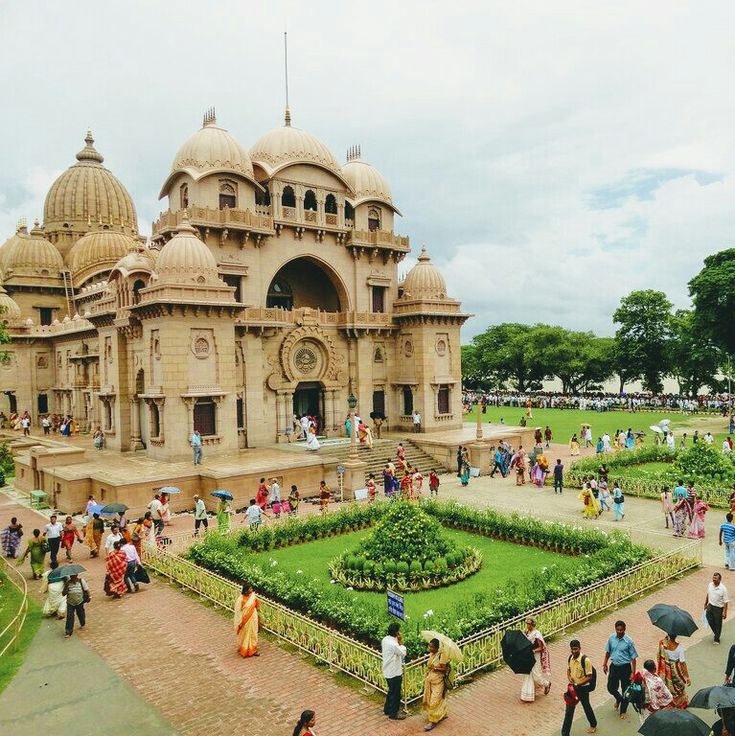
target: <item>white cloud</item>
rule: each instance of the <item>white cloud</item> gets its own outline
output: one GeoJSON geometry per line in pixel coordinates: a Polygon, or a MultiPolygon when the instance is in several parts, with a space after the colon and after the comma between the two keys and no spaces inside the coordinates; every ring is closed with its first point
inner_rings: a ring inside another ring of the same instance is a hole
{"type": "Polygon", "coordinates": [[[678,306],[687,303],[686,282],[699,270],[704,255],[733,243],[734,136],[735,96],[729,74],[735,63],[735,45],[731,42],[735,5],[724,0],[687,3],[625,1],[603,4],[587,0],[446,3],[374,1],[366,8],[336,2],[260,4],[154,3],[132,0],[124,5],[29,2],[4,5],[0,36],[0,79],[9,93],[0,126],[3,154],[0,181],[0,238],[12,233],[17,217],[39,215],[47,182],[72,162],[90,125],[106,163],[132,192],[144,232],[162,208],[156,197],[176,149],[198,126],[203,109],[215,104],[219,120],[248,147],[265,131],[280,123],[283,105],[282,30],[288,25],[293,123],[319,136],[341,157],[346,146],[360,142],[365,156],[386,174],[405,216],[396,227],[411,236],[415,251],[425,241],[434,260],[445,269],[451,292],[479,316],[466,325],[467,338],[495,320],[541,320],[610,333],[610,315],[620,297],[633,288],[662,288],[678,306]],[[675,170],[709,173],[721,180],[703,184],[694,175],[663,179],[644,197],[624,196],[602,209],[594,195],[631,182],[637,173],[675,170]]]}

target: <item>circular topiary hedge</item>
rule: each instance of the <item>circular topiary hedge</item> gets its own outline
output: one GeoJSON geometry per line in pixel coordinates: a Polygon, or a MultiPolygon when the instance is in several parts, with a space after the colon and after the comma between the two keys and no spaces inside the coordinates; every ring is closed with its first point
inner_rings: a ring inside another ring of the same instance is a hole
{"type": "Polygon", "coordinates": [[[482,566],[482,557],[478,549],[457,547],[444,534],[441,524],[410,501],[399,500],[394,502],[373,530],[356,549],[346,551],[330,562],[329,567],[332,578],[343,584],[357,589],[378,591],[388,589],[418,591],[451,584],[463,579],[477,571],[482,566]]]}

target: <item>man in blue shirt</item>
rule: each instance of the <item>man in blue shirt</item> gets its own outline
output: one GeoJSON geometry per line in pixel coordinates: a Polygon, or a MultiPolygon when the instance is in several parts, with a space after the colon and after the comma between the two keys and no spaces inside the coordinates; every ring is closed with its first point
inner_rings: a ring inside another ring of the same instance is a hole
{"type": "Polygon", "coordinates": [[[503,463],[502,465],[503,458],[503,454],[502,450],[499,446],[495,451],[494,456],[494,466],[492,472],[490,473],[490,477],[494,477],[495,473],[499,470],[502,476],[504,477],[503,470],[503,463]]]}
{"type": "Polygon", "coordinates": [[[719,532],[719,545],[725,547],[725,567],[731,570],[735,570],[735,526],[732,513],[726,513],[726,523],[721,524],[719,532]]]}
{"type": "Polygon", "coordinates": [[[674,490],[673,496],[675,504],[684,499],[687,498],[688,493],[686,488],[684,485],[683,480],[678,480],[678,484],[674,490]]]}
{"type": "Polygon", "coordinates": [[[638,654],[632,640],[626,633],[626,623],[619,619],[615,624],[615,633],[610,636],[606,645],[603,666],[603,671],[607,676],[607,690],[616,700],[615,708],[619,710],[621,719],[625,719],[628,704],[623,695],[630,682],[632,677],[636,670],[636,661],[638,654]]]}
{"type": "Polygon", "coordinates": [[[562,463],[561,459],[557,459],[553,472],[554,488],[554,492],[561,494],[563,490],[563,473],[564,467],[562,463]]]}

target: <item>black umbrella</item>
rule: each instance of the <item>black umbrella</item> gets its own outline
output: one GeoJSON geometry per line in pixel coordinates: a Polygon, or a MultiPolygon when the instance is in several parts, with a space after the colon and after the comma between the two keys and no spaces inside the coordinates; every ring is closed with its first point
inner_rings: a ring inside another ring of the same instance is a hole
{"type": "Polygon", "coordinates": [[[637,732],[645,736],[709,736],[711,727],[698,717],[687,710],[674,709],[670,710],[660,710],[649,715],[637,732]]]}
{"type": "Polygon", "coordinates": [[[100,513],[106,515],[116,514],[127,511],[129,507],[122,503],[113,503],[105,505],[102,509],[100,513]]]}
{"type": "Polygon", "coordinates": [[[719,708],[731,708],[735,707],[735,688],[724,686],[713,686],[701,689],[690,700],[689,707],[713,710],[719,708]]]}
{"type": "Polygon", "coordinates": [[[505,632],[501,641],[502,657],[505,662],[515,674],[529,674],[535,665],[535,658],[533,652],[533,645],[521,631],[517,630],[509,630],[505,632]]]}
{"type": "Polygon", "coordinates": [[[657,604],[647,612],[652,623],[658,628],[672,636],[690,636],[699,628],[690,614],[686,611],[676,606],[667,604],[657,604]]]}
{"type": "Polygon", "coordinates": [[[86,568],[78,564],[67,564],[59,567],[54,570],[51,570],[48,576],[48,582],[56,582],[66,577],[70,577],[73,575],[77,575],[81,573],[86,572],[86,568]]]}

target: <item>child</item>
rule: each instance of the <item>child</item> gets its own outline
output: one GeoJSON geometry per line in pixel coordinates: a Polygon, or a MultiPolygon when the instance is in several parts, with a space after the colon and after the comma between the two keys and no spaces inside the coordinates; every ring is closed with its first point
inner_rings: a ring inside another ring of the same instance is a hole
{"type": "Polygon", "coordinates": [[[295,516],[298,514],[298,509],[300,502],[300,494],[298,490],[296,485],[292,485],[288,498],[288,503],[290,511],[290,515],[295,516]]]}
{"type": "Polygon", "coordinates": [[[610,511],[611,509],[610,502],[611,504],[611,495],[608,484],[606,480],[601,480],[599,484],[599,494],[598,498],[600,505],[602,511],[610,511]]]}
{"type": "Polygon", "coordinates": [[[671,493],[668,487],[664,487],[661,494],[662,510],[664,515],[666,528],[667,530],[669,527],[669,519],[671,519],[673,529],[674,523],[673,510],[674,506],[671,493]]]}
{"type": "Polygon", "coordinates": [[[327,512],[328,508],[328,504],[330,500],[331,495],[331,491],[324,480],[321,480],[319,489],[320,495],[320,511],[323,515],[327,512]]]}
{"type": "Polygon", "coordinates": [[[599,499],[599,494],[597,481],[596,481],[595,477],[591,475],[589,478],[589,487],[593,494],[595,499],[599,499]]]}
{"type": "Polygon", "coordinates": [[[374,503],[376,497],[377,491],[374,473],[370,473],[368,479],[366,483],[366,487],[368,492],[368,499],[369,503],[374,503]]]}
{"type": "Polygon", "coordinates": [[[251,531],[255,531],[261,526],[263,513],[261,508],[257,504],[255,499],[250,499],[249,506],[246,511],[246,516],[249,523],[249,528],[251,531]]]}
{"type": "Polygon", "coordinates": [[[440,481],[435,469],[431,469],[429,479],[430,497],[436,495],[438,498],[438,492],[440,481]]]}
{"type": "Polygon", "coordinates": [[[280,501],[274,500],[272,504],[271,503],[271,508],[273,512],[276,519],[279,519],[282,511],[282,505],[280,501]]]}
{"type": "Polygon", "coordinates": [[[415,471],[412,476],[412,493],[414,498],[420,501],[423,491],[423,476],[418,469],[414,469],[415,471]]]}

